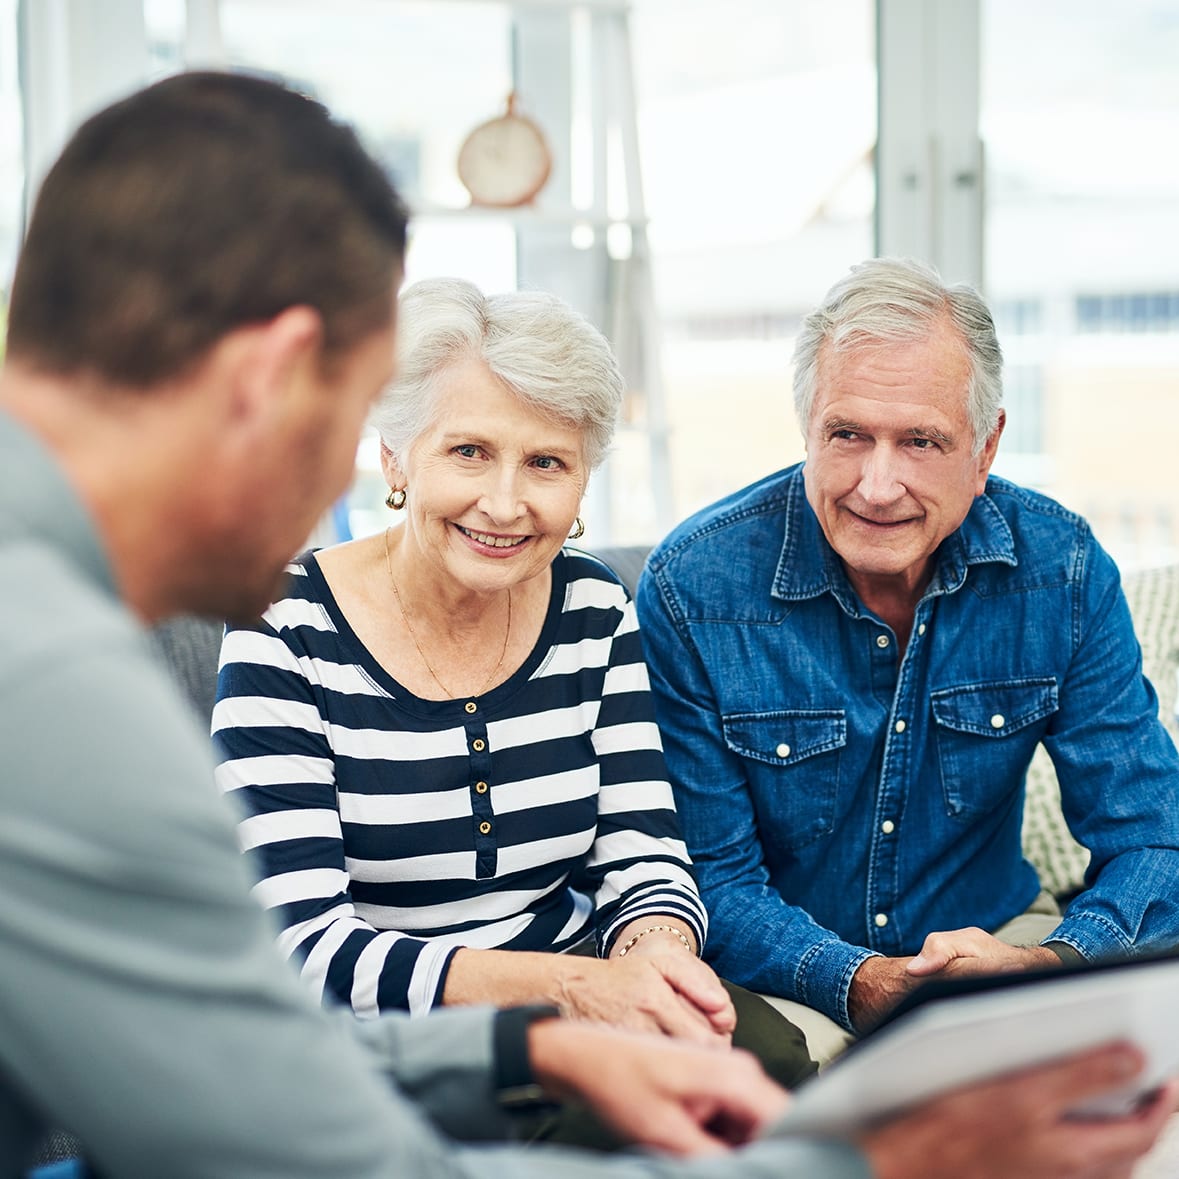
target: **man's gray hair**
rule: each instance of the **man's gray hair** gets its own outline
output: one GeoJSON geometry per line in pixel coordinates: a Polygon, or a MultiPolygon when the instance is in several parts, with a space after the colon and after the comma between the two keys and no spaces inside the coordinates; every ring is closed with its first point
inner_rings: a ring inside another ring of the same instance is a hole
{"type": "Polygon", "coordinates": [[[623,399],[623,378],[606,338],[584,317],[551,293],[516,291],[486,297],[472,283],[456,278],[423,279],[406,288],[400,297],[398,319],[398,374],[374,407],[369,420],[400,464],[433,420],[440,377],[450,368],[477,358],[520,399],[543,416],[583,431],[583,454],[591,470],[603,461],[610,445],[623,399]]]}
{"type": "Polygon", "coordinates": [[[939,319],[946,315],[960,333],[971,370],[966,409],[973,436],[973,454],[978,454],[998,425],[1002,401],[1002,356],[990,311],[979,292],[967,284],[946,285],[932,267],[912,259],[882,258],[861,262],[830,289],[819,306],[805,319],[795,345],[793,387],[796,414],[804,435],[808,432],[816,391],[820,357],[825,344],[837,351],[922,339],[939,319]]]}

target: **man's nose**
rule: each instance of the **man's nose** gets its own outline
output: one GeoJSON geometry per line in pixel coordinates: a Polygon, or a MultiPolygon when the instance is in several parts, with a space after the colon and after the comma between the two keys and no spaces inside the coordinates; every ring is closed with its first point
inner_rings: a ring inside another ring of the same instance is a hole
{"type": "Polygon", "coordinates": [[[894,502],[907,493],[901,477],[901,459],[893,447],[877,443],[864,458],[858,490],[860,494],[867,503],[882,505],[894,502]]]}

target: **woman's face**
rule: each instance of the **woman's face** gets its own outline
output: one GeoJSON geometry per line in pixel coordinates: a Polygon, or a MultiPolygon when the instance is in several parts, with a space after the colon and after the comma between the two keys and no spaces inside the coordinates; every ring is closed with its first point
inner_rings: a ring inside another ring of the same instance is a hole
{"type": "Polygon", "coordinates": [[[503,386],[480,360],[469,360],[446,371],[441,378],[432,423],[410,448],[400,480],[390,481],[407,489],[406,541],[448,576],[473,592],[492,592],[521,583],[547,570],[572,528],[588,479],[582,430],[547,419],[503,386]]]}

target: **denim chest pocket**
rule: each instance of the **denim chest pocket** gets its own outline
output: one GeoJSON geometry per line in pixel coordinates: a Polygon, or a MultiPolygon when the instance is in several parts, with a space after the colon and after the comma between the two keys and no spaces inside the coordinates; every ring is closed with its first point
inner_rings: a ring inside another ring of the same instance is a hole
{"type": "Polygon", "coordinates": [[[847,725],[844,709],[832,710],[795,710],[734,714],[722,717],[723,734],[728,748],[743,760],[764,841],[789,849],[831,833],[835,819],[841,753],[847,742],[847,725]]]}
{"type": "Polygon", "coordinates": [[[1052,677],[967,685],[932,692],[930,697],[936,737],[937,753],[947,812],[952,816],[968,817],[993,810],[1013,794],[1023,780],[1026,768],[1046,727],[1046,719],[1059,709],[1057,681],[1052,677]]]}

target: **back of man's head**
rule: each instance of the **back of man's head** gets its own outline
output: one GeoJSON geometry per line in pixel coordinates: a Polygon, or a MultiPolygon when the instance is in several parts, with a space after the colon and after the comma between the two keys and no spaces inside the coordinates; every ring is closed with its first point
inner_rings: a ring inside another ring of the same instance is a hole
{"type": "Polygon", "coordinates": [[[94,116],[77,131],[42,184],[14,278],[9,314],[9,358],[37,371],[58,376],[87,375],[119,386],[144,389],[186,372],[226,333],[245,324],[264,322],[290,306],[309,305],[323,317],[323,360],[339,358],[362,337],[390,321],[392,280],[406,247],[406,212],[388,180],[347,127],[335,123],[322,105],[270,81],[244,75],[191,73],[174,76],[135,94],[94,116]]]}

